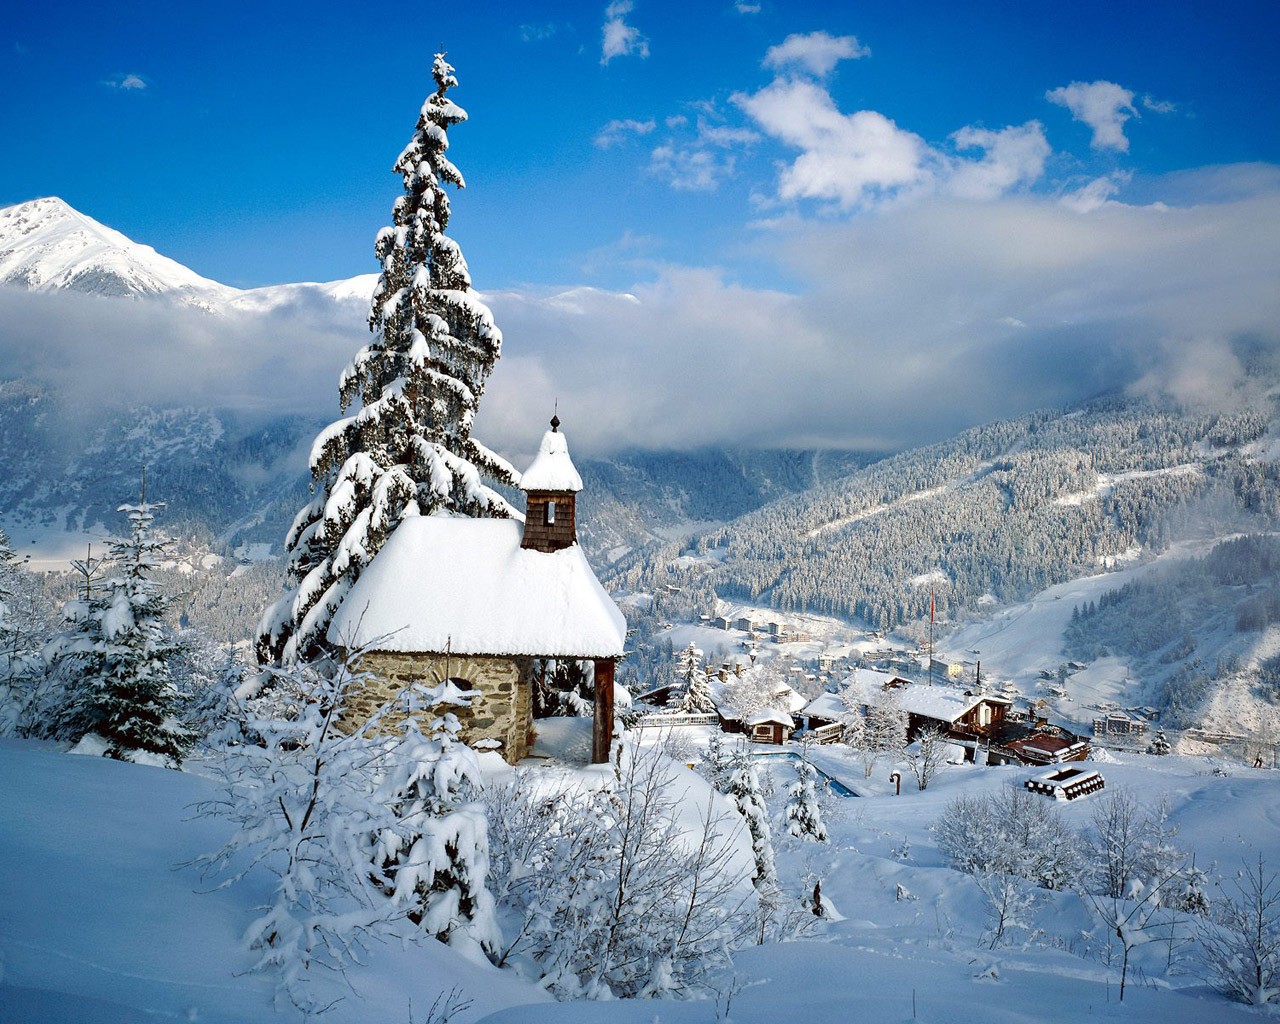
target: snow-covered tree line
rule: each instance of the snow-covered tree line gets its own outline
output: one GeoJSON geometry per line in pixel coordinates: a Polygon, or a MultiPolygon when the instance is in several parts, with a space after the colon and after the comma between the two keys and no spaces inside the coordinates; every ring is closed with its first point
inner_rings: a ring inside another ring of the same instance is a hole
{"type": "Polygon", "coordinates": [[[194,632],[174,628],[167,592],[155,579],[158,566],[171,556],[171,542],[154,529],[154,518],[163,505],[145,502],[120,507],[129,525],[128,536],[109,543],[106,554],[76,561],[79,571],[58,579],[35,577],[6,557],[0,567],[0,587],[5,602],[0,624],[7,650],[0,668],[0,733],[79,742],[107,756],[177,767],[198,737],[216,724],[225,709],[226,679],[239,674],[233,654],[194,632]],[[75,594],[67,600],[53,583],[64,583],[77,580],[75,594]]]}
{"type": "Polygon", "coordinates": [[[767,603],[784,610],[807,610],[857,618],[882,629],[928,615],[931,592],[909,581],[940,570],[947,582],[935,591],[939,613],[950,618],[988,593],[1007,601],[1072,577],[1137,545],[1158,551],[1209,513],[1220,522],[1269,523],[1280,517],[1280,471],[1230,450],[1206,459],[1211,439],[1256,438],[1268,419],[1256,413],[1218,416],[1170,410],[1153,402],[1108,398],[1069,416],[1047,411],[972,429],[949,441],[903,453],[798,498],[776,501],[698,539],[700,550],[716,549],[716,562],[679,561],[682,545],[651,547],[622,560],[609,577],[619,587],[656,593],[668,586],[767,603]],[[1174,468],[1204,463],[1204,473],[1174,468]]]}

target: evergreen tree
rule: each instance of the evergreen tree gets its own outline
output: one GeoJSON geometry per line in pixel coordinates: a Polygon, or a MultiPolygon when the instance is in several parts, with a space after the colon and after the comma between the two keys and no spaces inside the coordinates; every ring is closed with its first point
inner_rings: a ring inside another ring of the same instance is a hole
{"type": "Polygon", "coordinates": [[[730,777],[733,767],[733,756],[725,747],[723,734],[714,726],[708,740],[707,752],[703,762],[703,773],[712,787],[722,793],[727,792],[730,777]]]}
{"type": "Polygon", "coordinates": [[[711,693],[709,682],[705,672],[699,668],[695,673],[682,701],[681,710],[689,714],[705,714],[714,712],[715,708],[711,693]]]}
{"type": "Polygon", "coordinates": [[[278,665],[324,653],[328,623],[352,584],[402,519],[443,510],[469,516],[518,517],[518,513],[481,478],[512,486],[519,480],[515,469],[471,437],[472,424],[485,383],[500,352],[501,335],[487,307],[474,296],[466,263],[456,242],[445,234],[451,209],[445,186],[464,187],[463,177],[446,156],[448,129],[468,116],[445,95],[458,82],[442,53],[436,55],[432,71],[437,87],[422,108],[415,134],[393,167],[403,177],[404,193],[393,206],[393,225],[380,230],[374,247],[382,269],[368,318],[373,340],[360,350],[340,378],[340,399],[344,411],[359,397],[360,412],[334,422],[315,439],[310,459],[315,498],[298,513],[286,539],[290,580],[285,594],[266,611],[259,629],[258,659],[278,665]]]}
{"type": "Polygon", "coordinates": [[[379,801],[392,809],[398,824],[379,833],[373,860],[376,874],[394,903],[407,907],[409,917],[430,934],[476,960],[496,952],[501,940],[495,917],[495,901],[486,886],[489,864],[487,823],[484,808],[476,799],[482,784],[479,763],[473,751],[458,739],[460,724],[450,707],[467,706],[471,697],[447,681],[421,693],[425,705],[438,713],[424,736],[412,715],[406,720],[405,735],[392,752],[379,801]]]}
{"type": "Polygon", "coordinates": [[[106,754],[120,759],[157,762],[177,768],[194,738],[177,720],[180,711],[178,693],[172,681],[170,662],[179,648],[163,619],[169,600],[150,577],[170,545],[152,534],[153,514],[164,505],[146,503],[120,506],[132,525],[129,540],[111,542],[111,557],[118,573],[82,599],[67,602],[63,610],[70,627],[50,642],[45,654],[68,687],[62,731],[76,738],[95,733],[107,742],[106,754]]]}
{"type": "Polygon", "coordinates": [[[772,839],[767,807],[762,792],[756,767],[748,750],[735,755],[725,792],[745,820],[750,834],[756,867],[753,883],[759,891],[769,891],[775,889],[777,880],[772,839]]]}
{"type": "Polygon", "coordinates": [[[1171,746],[1163,728],[1158,728],[1154,737],[1147,749],[1147,753],[1158,755],[1168,755],[1171,751],[1171,746]]]}
{"type": "Polygon", "coordinates": [[[13,552],[7,534],[0,529],[0,735],[37,736],[47,734],[55,714],[46,666],[40,654],[54,628],[52,605],[44,597],[34,576],[23,568],[23,564],[13,552]]]}
{"type": "Polygon", "coordinates": [[[816,771],[808,760],[803,758],[797,762],[797,779],[788,789],[788,802],[785,812],[789,834],[798,838],[821,842],[827,841],[828,835],[822,818],[815,787],[816,771]]]}

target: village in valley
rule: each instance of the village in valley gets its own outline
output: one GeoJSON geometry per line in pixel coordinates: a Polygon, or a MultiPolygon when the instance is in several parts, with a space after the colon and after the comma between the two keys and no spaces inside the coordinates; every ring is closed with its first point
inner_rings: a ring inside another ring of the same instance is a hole
{"type": "MultiPolygon", "coordinates": [[[[720,40],[731,17],[761,86],[647,118],[614,118],[562,151],[551,127],[519,185],[461,105],[470,69],[442,46],[429,59],[428,91],[380,201],[373,273],[325,284],[220,285],[47,195],[0,209],[0,387],[0,924],[0,1024],[391,1022],[414,1024],[1061,1023],[1097,1019],[1157,1024],[1264,1020],[1280,1007],[1280,347],[1274,335],[1274,227],[1218,305],[1200,270],[1235,253],[1240,224],[1274,224],[1280,177],[1262,160],[1213,166],[1210,187],[1186,171],[1133,184],[1127,132],[1182,114],[1178,103],[1102,81],[1038,81],[1028,95],[1091,134],[1073,155],[1051,148],[1044,110],[1007,126],[909,130],[873,110],[840,113],[836,69],[872,56],[855,35],[792,30],[765,44],[781,13],[739,1],[694,35],[720,40]],[[587,229],[657,186],[693,200],[669,225],[712,213],[712,195],[754,164],[771,169],[740,197],[753,222],[715,257],[755,252],[742,273],[674,266],[657,232],[602,245],[587,229]],[[509,281],[588,270],[533,234],[544,180],[591,158],[607,170],[556,225],[598,263],[657,273],[658,285],[477,284],[460,242],[489,200],[509,281]],[[966,220],[1000,203],[1015,230],[994,242],[966,220]],[[795,247],[758,288],[759,237],[795,247]],[[1129,276],[1167,259],[1195,283],[1133,283],[1129,276]],[[168,349],[130,366],[126,338],[141,331],[168,349]],[[1195,295],[1197,335],[1169,342],[1186,294],[1195,295]],[[70,323],[115,362],[57,345],[70,323]],[[1072,393],[1058,386],[1071,362],[1096,364],[1072,393]],[[643,141],[647,161],[620,175],[612,162],[643,141]],[[474,195],[458,140],[478,137],[474,195]],[[936,281],[913,289],[933,250],[944,254],[936,281]],[[1086,316],[1142,292],[1112,323],[1086,316]],[[894,280],[914,290],[879,308],[894,280]],[[817,370],[786,394],[808,357],[817,370]],[[323,402],[305,383],[323,370],[323,402]]],[[[587,46],[567,21],[505,25],[508,56],[544,47],[592,88],[518,91],[519,133],[559,105],[568,120],[607,73],[650,59],[640,0],[613,0],[587,46]]],[[[478,58],[476,97],[496,106],[514,87],[478,58]]],[[[98,82],[116,100],[154,88],[141,73],[98,82]]]]}

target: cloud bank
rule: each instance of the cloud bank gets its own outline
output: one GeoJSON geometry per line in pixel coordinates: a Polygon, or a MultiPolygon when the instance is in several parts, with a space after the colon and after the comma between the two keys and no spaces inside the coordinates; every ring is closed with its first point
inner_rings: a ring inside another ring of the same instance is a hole
{"type": "MultiPolygon", "coordinates": [[[[711,444],[898,448],[944,437],[968,426],[1133,386],[1199,400],[1238,377],[1240,345],[1280,352],[1280,236],[1257,225],[1280,223],[1280,177],[1275,168],[1252,166],[1215,168],[1143,184],[1151,193],[1199,198],[1183,205],[1127,205],[1108,198],[1087,207],[1046,196],[1006,195],[992,202],[939,193],[847,220],[790,220],[758,235],[757,263],[798,288],[747,287],[718,269],[668,265],[624,294],[581,287],[485,294],[505,337],[504,352],[481,404],[476,435],[513,458],[528,454],[556,402],[576,452],[601,454],[628,447],[689,448],[711,444]]],[[[68,402],[87,411],[106,405],[213,406],[265,418],[283,414],[337,418],[337,375],[367,337],[362,299],[336,302],[320,289],[297,288],[287,300],[215,315],[159,303],[0,289],[0,378],[35,376],[56,383],[68,402]]],[[[990,152],[999,142],[984,136],[968,140],[990,152]]]]}

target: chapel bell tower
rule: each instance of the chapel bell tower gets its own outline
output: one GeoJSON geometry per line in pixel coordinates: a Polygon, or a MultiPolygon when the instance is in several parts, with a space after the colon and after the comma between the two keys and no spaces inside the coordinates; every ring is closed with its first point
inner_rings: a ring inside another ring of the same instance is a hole
{"type": "Polygon", "coordinates": [[[521,548],[545,552],[555,552],[576,544],[576,494],[584,488],[582,481],[569,456],[565,435],[559,432],[560,419],[553,415],[549,430],[543,436],[538,454],[523,475],[521,485],[526,495],[526,517],[521,548]]]}

